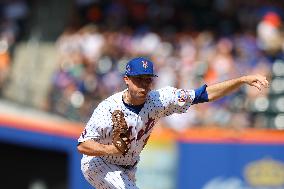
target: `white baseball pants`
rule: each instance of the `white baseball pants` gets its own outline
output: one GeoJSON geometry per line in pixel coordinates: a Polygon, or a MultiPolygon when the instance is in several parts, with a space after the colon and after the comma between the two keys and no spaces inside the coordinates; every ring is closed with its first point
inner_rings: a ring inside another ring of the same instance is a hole
{"type": "Polygon", "coordinates": [[[97,189],[138,189],[138,188],[135,183],[135,175],[137,167],[135,166],[129,169],[126,169],[118,165],[111,164],[105,161],[98,157],[93,157],[90,161],[81,163],[81,169],[84,176],[87,181],[93,186],[97,189]]]}

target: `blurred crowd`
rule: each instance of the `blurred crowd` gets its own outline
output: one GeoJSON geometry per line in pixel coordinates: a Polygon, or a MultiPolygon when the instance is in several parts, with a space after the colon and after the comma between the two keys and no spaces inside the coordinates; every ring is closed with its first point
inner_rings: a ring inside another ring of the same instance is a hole
{"type": "MultiPolygon", "coordinates": [[[[160,88],[168,85],[179,88],[192,89],[197,88],[204,84],[208,85],[243,75],[258,73],[271,77],[271,69],[274,62],[279,59],[284,60],[283,26],[281,5],[280,1],[267,0],[260,2],[256,0],[248,1],[228,1],[218,0],[205,2],[201,1],[154,1],[140,0],[134,1],[124,0],[110,1],[76,0],[75,7],[70,24],[58,38],[55,43],[59,55],[58,68],[52,79],[52,86],[49,94],[48,111],[61,115],[71,120],[86,122],[94,109],[102,100],[114,93],[120,91],[126,87],[122,79],[127,61],[135,56],[144,56],[150,58],[155,64],[156,71],[159,77],[154,81],[154,88],[160,88]]],[[[265,90],[260,93],[255,89],[250,87],[242,87],[239,91],[213,103],[207,103],[191,107],[189,113],[171,116],[162,120],[163,125],[180,129],[189,127],[213,125],[241,128],[246,127],[265,127],[265,123],[258,120],[252,110],[252,104],[256,98],[268,95],[269,91],[265,90]]],[[[2,46],[0,40],[0,54],[2,46]]],[[[2,75],[1,60],[0,69],[2,75]]]]}
{"type": "Polygon", "coordinates": [[[4,85],[4,82],[7,80],[11,66],[11,58],[13,51],[14,46],[16,41],[20,40],[21,36],[23,36],[23,33],[26,27],[24,23],[28,15],[28,6],[26,0],[1,0],[0,3],[0,97],[1,95],[1,90],[4,85]]]}
{"type": "MultiPolygon", "coordinates": [[[[83,27],[77,28],[68,27],[57,40],[56,45],[60,54],[59,69],[53,79],[53,88],[50,94],[50,110],[74,120],[86,121],[98,103],[110,95],[125,88],[122,78],[126,62],[134,56],[144,56],[150,58],[155,64],[158,77],[155,81],[154,88],[159,88],[169,85],[179,88],[194,89],[206,83],[207,85],[243,75],[258,73],[270,77],[273,62],[278,59],[284,59],[283,52],[283,32],[281,2],[277,1],[249,1],[229,1],[216,0],[211,2],[187,1],[130,1],[126,0],[112,1],[92,1],[76,0],[79,15],[85,23],[83,27]]],[[[258,93],[256,89],[244,86],[240,91],[214,103],[208,103],[192,107],[188,113],[180,115],[174,115],[162,120],[164,125],[181,129],[193,126],[208,125],[228,126],[240,128],[245,127],[266,127],[265,123],[258,120],[252,110],[254,100],[260,96],[268,96],[268,90],[258,93]]]]}
{"type": "MultiPolygon", "coordinates": [[[[53,87],[50,97],[50,110],[74,120],[86,120],[100,101],[112,94],[125,88],[122,78],[126,62],[131,58],[137,56],[147,56],[156,63],[156,71],[159,77],[155,80],[154,89],[169,85],[179,88],[194,89],[205,83],[209,85],[218,82],[243,75],[256,73],[263,74],[269,77],[272,63],[274,58],[265,53],[261,48],[271,49],[271,47],[264,47],[264,43],[252,33],[236,33],[227,37],[217,37],[210,31],[202,31],[197,33],[179,32],[171,35],[149,31],[135,31],[130,28],[125,27],[115,31],[103,30],[97,26],[91,24],[83,27],[78,30],[67,29],[56,42],[56,46],[60,54],[59,69],[53,79],[53,87]]],[[[258,94],[257,90],[253,88],[244,88],[240,91],[214,103],[209,103],[199,106],[193,106],[188,114],[173,116],[163,121],[170,126],[177,125],[183,127],[199,125],[229,125],[237,127],[253,127],[253,117],[250,113],[250,101],[255,99],[257,95],[267,95],[268,90],[258,94]]]]}

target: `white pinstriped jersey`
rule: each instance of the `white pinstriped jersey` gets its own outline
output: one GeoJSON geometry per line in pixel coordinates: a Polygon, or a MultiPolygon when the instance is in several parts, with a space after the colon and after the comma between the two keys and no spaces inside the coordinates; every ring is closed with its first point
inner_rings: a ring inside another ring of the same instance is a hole
{"type": "MultiPolygon", "coordinates": [[[[89,139],[92,139],[103,144],[112,144],[112,122],[111,115],[114,110],[122,110],[125,116],[126,121],[129,128],[129,132],[131,132],[131,148],[125,156],[119,155],[111,156],[113,155],[101,156],[104,161],[114,164],[121,165],[132,165],[139,160],[139,155],[146,144],[155,124],[159,118],[167,116],[176,113],[183,113],[187,111],[195,97],[195,90],[188,90],[178,89],[171,87],[165,87],[158,90],[153,90],[149,93],[145,103],[138,115],[126,108],[122,100],[122,96],[124,91],[117,93],[102,101],[94,111],[83,132],[77,142],[83,142],[89,139]]],[[[82,161],[86,162],[90,161],[92,157],[84,155],[82,161]]]]}

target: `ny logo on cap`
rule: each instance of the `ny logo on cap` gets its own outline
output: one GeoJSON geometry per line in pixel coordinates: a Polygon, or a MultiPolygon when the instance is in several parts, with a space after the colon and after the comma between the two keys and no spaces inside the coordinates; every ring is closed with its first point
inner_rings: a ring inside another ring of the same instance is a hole
{"type": "Polygon", "coordinates": [[[143,60],[142,61],[142,66],[146,69],[148,66],[148,62],[143,60]]]}
{"type": "Polygon", "coordinates": [[[130,72],[131,70],[130,66],[128,64],[126,67],[127,72],[130,72]]]}

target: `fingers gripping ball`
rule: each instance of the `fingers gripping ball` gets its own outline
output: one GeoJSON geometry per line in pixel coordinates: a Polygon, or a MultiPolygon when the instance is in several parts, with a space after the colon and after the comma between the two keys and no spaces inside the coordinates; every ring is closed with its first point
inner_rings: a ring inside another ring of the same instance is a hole
{"type": "Polygon", "coordinates": [[[129,148],[130,139],[129,138],[128,127],[124,117],[124,113],[123,112],[119,110],[115,110],[112,114],[113,130],[112,142],[115,147],[124,155],[128,152],[129,148]]]}

